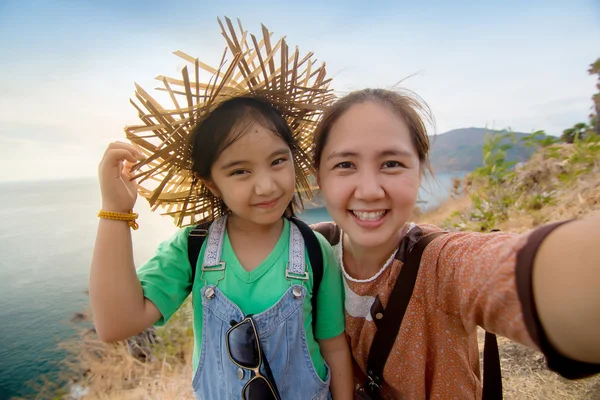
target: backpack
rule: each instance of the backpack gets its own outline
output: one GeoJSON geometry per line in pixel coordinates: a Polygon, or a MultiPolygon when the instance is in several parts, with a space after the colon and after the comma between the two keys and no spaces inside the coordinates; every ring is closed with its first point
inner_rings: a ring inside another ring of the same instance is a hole
{"type": "MultiPolygon", "coordinates": [[[[322,278],[323,274],[323,256],[318,238],[309,226],[301,220],[295,217],[289,217],[289,221],[297,226],[303,238],[308,255],[313,275],[313,294],[311,300],[313,319],[313,332],[315,334],[317,317],[317,296],[322,278]]],[[[192,271],[192,282],[194,282],[196,271],[196,266],[202,245],[208,233],[208,229],[212,221],[209,221],[198,225],[189,232],[188,239],[188,257],[192,271]]]]}

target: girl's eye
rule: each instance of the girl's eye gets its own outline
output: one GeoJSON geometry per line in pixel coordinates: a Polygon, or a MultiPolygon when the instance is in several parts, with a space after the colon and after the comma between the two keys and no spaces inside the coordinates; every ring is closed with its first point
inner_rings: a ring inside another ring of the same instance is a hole
{"type": "Polygon", "coordinates": [[[274,166],[281,164],[287,161],[287,158],[279,158],[275,160],[274,160],[271,165],[274,166]]]}
{"type": "Polygon", "coordinates": [[[230,173],[230,176],[242,175],[248,172],[249,171],[243,170],[235,170],[230,173]]]}
{"type": "Polygon", "coordinates": [[[353,164],[351,162],[345,161],[346,162],[342,162],[335,165],[334,168],[347,169],[352,168],[353,164]]]}
{"type": "Polygon", "coordinates": [[[405,167],[402,163],[395,161],[385,161],[387,162],[383,163],[382,167],[387,168],[394,168],[401,167],[405,168],[405,167]]]}

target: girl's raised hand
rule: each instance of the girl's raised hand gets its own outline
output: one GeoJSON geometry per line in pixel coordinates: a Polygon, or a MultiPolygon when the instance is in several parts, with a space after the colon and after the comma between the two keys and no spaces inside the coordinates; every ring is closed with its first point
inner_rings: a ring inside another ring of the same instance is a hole
{"type": "Polygon", "coordinates": [[[98,168],[98,173],[102,199],[102,209],[106,211],[121,212],[127,212],[134,207],[137,196],[137,186],[136,182],[131,180],[131,167],[139,160],[143,159],[143,155],[133,146],[129,144],[121,142],[111,142],[103,156],[98,168]]]}

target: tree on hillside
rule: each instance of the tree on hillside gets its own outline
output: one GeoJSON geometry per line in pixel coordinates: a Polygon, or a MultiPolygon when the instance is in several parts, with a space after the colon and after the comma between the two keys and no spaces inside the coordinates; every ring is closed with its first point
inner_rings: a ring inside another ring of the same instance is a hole
{"type": "Polygon", "coordinates": [[[580,140],[585,138],[586,134],[590,131],[590,127],[584,123],[577,123],[571,128],[564,130],[561,136],[561,140],[565,142],[570,144],[574,143],[576,139],[580,140]]]}
{"type": "MultiPolygon", "coordinates": [[[[525,147],[532,148],[535,150],[551,145],[557,142],[557,139],[553,137],[548,135],[543,130],[539,130],[531,133],[523,137],[520,141],[525,147]]],[[[561,135],[561,140],[566,141],[562,136],[561,135]]]]}
{"type": "Polygon", "coordinates": [[[594,94],[592,98],[594,103],[594,110],[590,116],[590,124],[592,129],[595,134],[600,135],[600,123],[599,119],[600,113],[600,57],[595,62],[590,65],[588,72],[591,75],[598,75],[598,80],[596,86],[599,91],[598,93],[594,94]]]}
{"type": "Polygon", "coordinates": [[[600,111],[600,57],[594,63],[590,64],[588,71],[589,75],[598,75],[596,86],[599,92],[592,96],[593,103],[592,112],[589,116],[590,120],[589,125],[585,123],[577,123],[571,128],[564,130],[561,136],[561,140],[567,143],[574,143],[575,140],[584,139],[590,135],[600,135],[600,125],[599,121],[600,111]]]}

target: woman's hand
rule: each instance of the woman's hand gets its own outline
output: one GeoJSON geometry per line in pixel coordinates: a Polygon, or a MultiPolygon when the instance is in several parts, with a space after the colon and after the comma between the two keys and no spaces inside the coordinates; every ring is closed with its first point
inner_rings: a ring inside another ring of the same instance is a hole
{"type": "Polygon", "coordinates": [[[99,165],[98,171],[102,200],[102,209],[106,211],[121,212],[127,212],[133,208],[135,204],[137,196],[137,185],[135,181],[131,180],[131,167],[139,160],[143,159],[143,155],[133,146],[129,144],[121,142],[114,142],[109,144],[99,165]]]}

